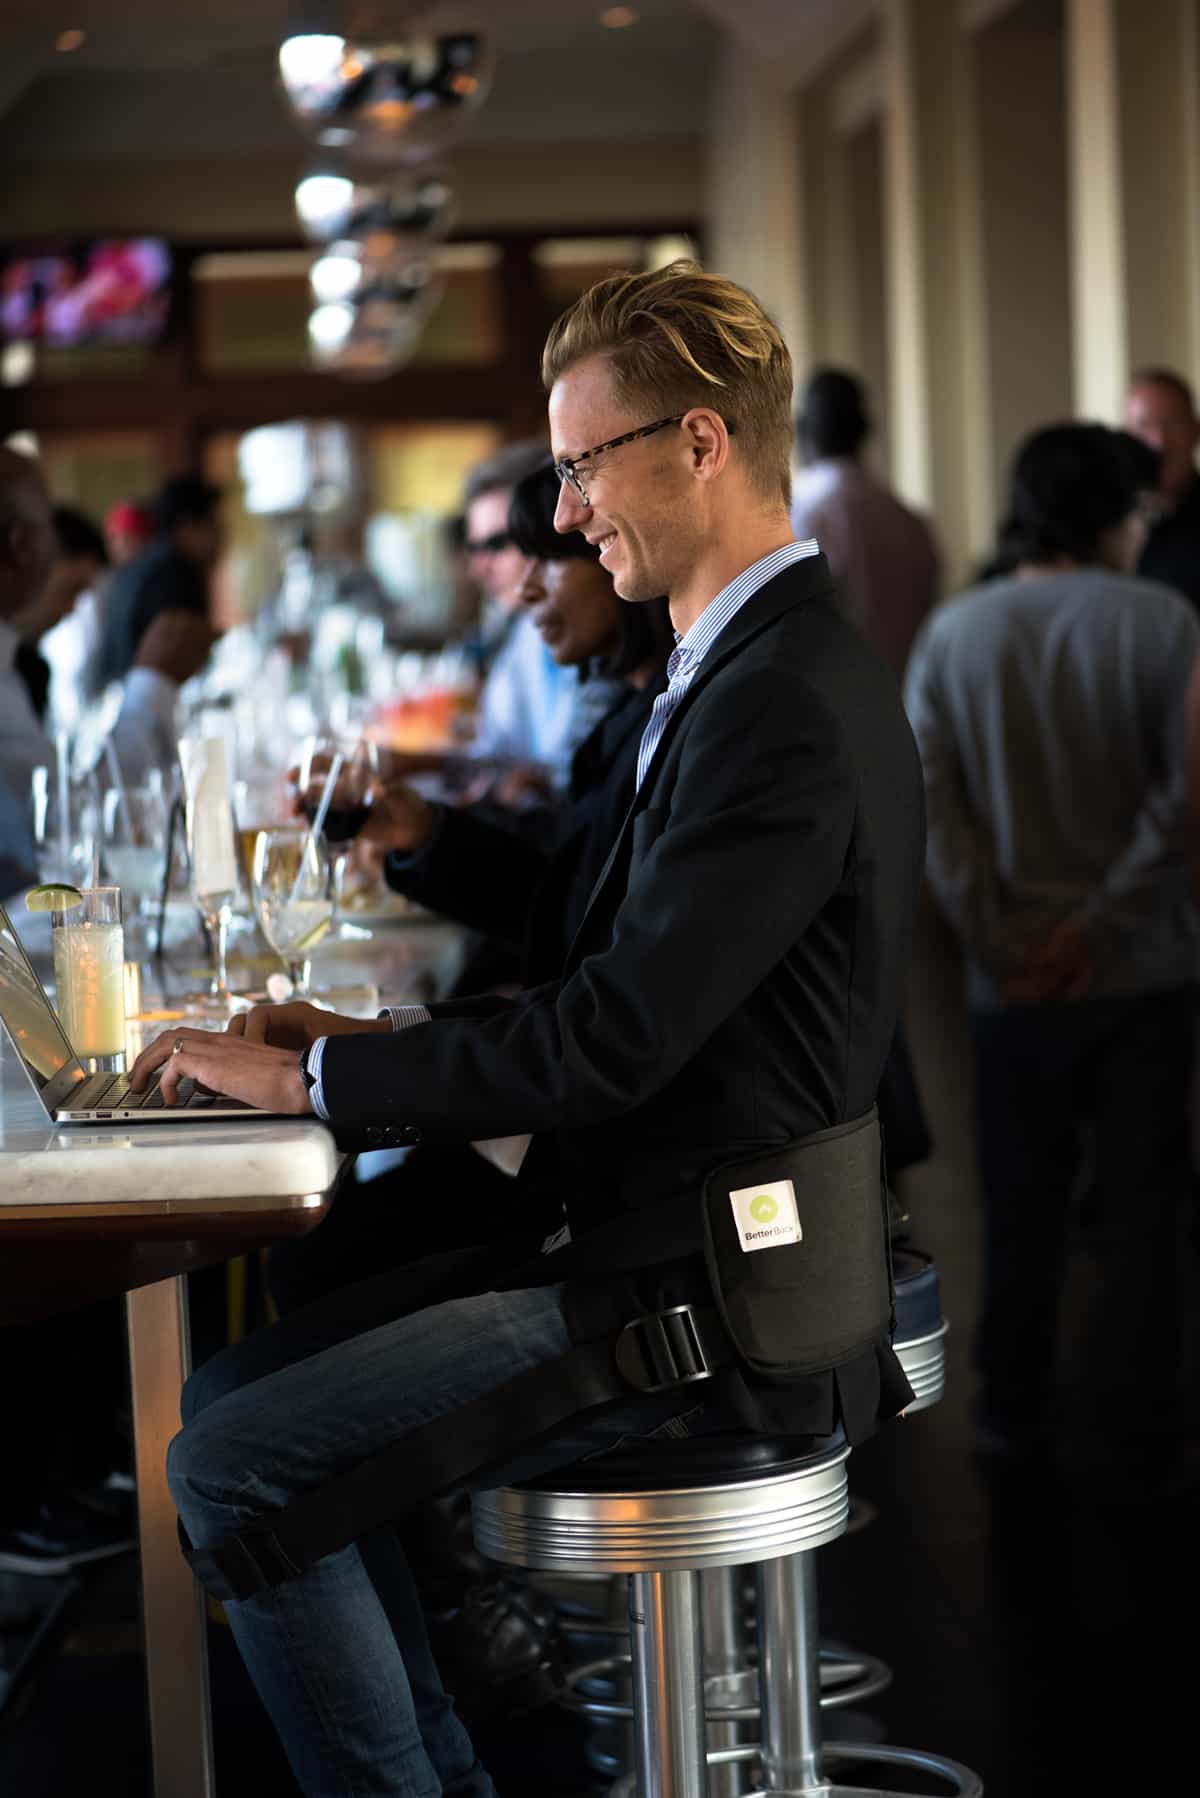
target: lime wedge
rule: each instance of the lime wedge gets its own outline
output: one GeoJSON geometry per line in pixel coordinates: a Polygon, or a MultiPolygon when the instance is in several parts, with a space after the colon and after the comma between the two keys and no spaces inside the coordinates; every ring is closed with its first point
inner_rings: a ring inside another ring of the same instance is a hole
{"type": "Polygon", "coordinates": [[[32,889],[26,894],[25,903],[27,911],[38,913],[46,913],[56,910],[70,909],[82,904],[82,893],[73,886],[65,884],[45,884],[32,889]]]}

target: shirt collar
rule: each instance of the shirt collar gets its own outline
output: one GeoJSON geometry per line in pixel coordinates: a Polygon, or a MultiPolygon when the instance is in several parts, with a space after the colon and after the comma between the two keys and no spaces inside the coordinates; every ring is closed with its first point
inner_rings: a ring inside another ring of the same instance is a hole
{"type": "Polygon", "coordinates": [[[668,665],[668,676],[693,675],[719,636],[749,599],[780,572],[796,563],[819,553],[816,539],[808,539],[800,542],[793,541],[757,560],[726,585],[709,603],[683,636],[676,635],[676,646],[668,665]]]}

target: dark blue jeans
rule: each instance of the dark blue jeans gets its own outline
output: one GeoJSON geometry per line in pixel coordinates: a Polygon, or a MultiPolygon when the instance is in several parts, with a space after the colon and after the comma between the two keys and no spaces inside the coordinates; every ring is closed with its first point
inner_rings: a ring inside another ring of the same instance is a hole
{"type": "Polygon", "coordinates": [[[983,1421],[1016,1442],[1068,1429],[1088,1456],[1122,1442],[1151,1454],[1169,1453],[1180,1427],[1182,1396],[1178,1389],[1181,1333],[1189,1299],[1190,1261],[1180,1255],[1196,1199],[1188,1146],[1188,1091],[1195,1050],[1196,991],[1188,986],[1142,995],[973,1013],[977,1084],[977,1140],[985,1214],[984,1291],[978,1345],[983,1421]],[[1054,1380],[1073,1220],[1083,1211],[1090,1277],[1077,1320],[1073,1357],[1080,1376],[1065,1412],[1057,1403],[1054,1380]]]}
{"type": "MultiPolygon", "coordinates": [[[[373,1322],[354,1291],[248,1338],[201,1365],[184,1388],[184,1429],[170,1446],[167,1476],[183,1522],[196,1546],[212,1546],[248,1522],[388,1446],[418,1427],[568,1349],[560,1286],[456,1299],[396,1320],[373,1322]]],[[[243,1658],[282,1741],[296,1779],[310,1798],[439,1798],[493,1798],[494,1788],[444,1690],[431,1655],[412,1578],[395,1531],[385,1530],[322,1560],[303,1575],[225,1609],[243,1658]]],[[[636,1400],[560,1437],[554,1448],[514,1461],[506,1477],[522,1477],[612,1447],[627,1430],[647,1427],[646,1411],[636,1400]]]]}

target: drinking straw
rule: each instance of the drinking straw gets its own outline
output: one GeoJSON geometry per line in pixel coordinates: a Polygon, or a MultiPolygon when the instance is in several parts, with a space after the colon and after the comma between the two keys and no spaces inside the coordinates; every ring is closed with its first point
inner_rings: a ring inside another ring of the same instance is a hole
{"type": "Polygon", "coordinates": [[[290,906],[296,903],[303,880],[308,853],[321,834],[343,764],[344,759],[342,751],[337,751],[333,756],[317,810],[303,845],[295,882],[288,902],[290,906]]]}
{"type": "Polygon", "coordinates": [[[66,880],[69,867],[69,760],[68,737],[66,731],[59,731],[56,736],[57,778],[59,814],[60,878],[66,880]]]}

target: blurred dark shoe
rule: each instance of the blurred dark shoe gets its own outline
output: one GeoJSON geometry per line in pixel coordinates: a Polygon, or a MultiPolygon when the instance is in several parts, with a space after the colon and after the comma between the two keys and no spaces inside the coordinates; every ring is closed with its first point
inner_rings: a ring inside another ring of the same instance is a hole
{"type": "Polygon", "coordinates": [[[472,1589],[461,1605],[448,1612],[426,1614],[431,1647],[446,1690],[454,1696],[456,1708],[468,1728],[499,1718],[514,1718],[552,1702],[565,1688],[565,1663],[551,1617],[535,1615],[518,1593],[501,1580],[472,1589]]]}
{"type": "Polygon", "coordinates": [[[57,1577],[81,1566],[132,1550],[137,1541],[128,1500],[123,1515],[106,1514],[73,1497],[62,1494],[44,1502],[29,1523],[0,1531],[0,1571],[57,1577]]]}

